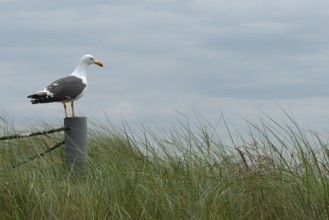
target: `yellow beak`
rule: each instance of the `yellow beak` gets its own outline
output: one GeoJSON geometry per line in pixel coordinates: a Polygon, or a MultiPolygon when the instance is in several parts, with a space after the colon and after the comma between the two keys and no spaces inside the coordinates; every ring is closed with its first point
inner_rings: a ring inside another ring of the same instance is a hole
{"type": "Polygon", "coordinates": [[[95,61],[95,64],[101,66],[99,67],[103,67],[103,64],[99,61],[95,61]]]}

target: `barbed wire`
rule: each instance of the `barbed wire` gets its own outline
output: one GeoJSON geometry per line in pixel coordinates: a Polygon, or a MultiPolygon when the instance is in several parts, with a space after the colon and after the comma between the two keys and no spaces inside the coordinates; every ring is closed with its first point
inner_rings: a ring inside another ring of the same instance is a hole
{"type": "MultiPolygon", "coordinates": [[[[58,128],[42,131],[32,132],[28,133],[18,134],[13,135],[5,136],[0,137],[0,141],[14,139],[24,138],[36,136],[41,135],[45,135],[62,131],[69,130],[69,128],[67,127],[60,127],[62,128],[58,128]]],[[[20,162],[12,167],[13,168],[15,168],[25,164],[31,161],[33,161],[45,155],[64,144],[65,142],[66,141],[61,141],[43,152],[35,155],[34,156],[20,162]]]]}
{"type": "Polygon", "coordinates": [[[65,143],[65,141],[61,141],[63,142],[60,142],[56,144],[50,148],[43,152],[27,159],[28,160],[24,160],[13,166],[12,167],[12,168],[16,168],[31,161],[33,161],[40,157],[41,157],[47,154],[55,149],[59,147],[65,143]]]}
{"type": "Polygon", "coordinates": [[[0,141],[5,140],[15,139],[22,138],[32,137],[33,136],[44,135],[48,134],[62,131],[66,130],[70,130],[69,129],[68,127],[60,127],[62,128],[50,129],[52,130],[41,131],[29,133],[18,134],[7,136],[0,137],[0,141]]]}

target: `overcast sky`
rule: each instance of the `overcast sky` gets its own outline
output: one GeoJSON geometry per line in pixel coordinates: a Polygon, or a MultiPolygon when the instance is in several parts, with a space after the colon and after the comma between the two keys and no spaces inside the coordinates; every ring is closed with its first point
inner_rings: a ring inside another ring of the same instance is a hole
{"type": "Polygon", "coordinates": [[[11,116],[15,123],[19,124],[33,120],[54,123],[61,122],[64,115],[62,105],[57,103],[32,106],[26,96],[45,87],[54,80],[71,73],[81,56],[88,53],[93,55],[104,64],[104,68],[90,66],[88,74],[89,87],[85,96],[76,102],[76,113],[96,121],[103,121],[106,117],[114,124],[120,124],[123,118],[129,122],[144,124],[168,121],[179,112],[191,116],[197,111],[208,120],[214,122],[219,119],[221,111],[227,121],[237,128],[244,119],[256,118],[262,111],[276,119],[285,118],[281,108],[293,113],[299,122],[321,130],[329,127],[329,1],[325,0],[180,0],[142,0],[138,1],[118,0],[109,1],[101,0],[72,2],[60,0],[52,1],[36,1],[0,0],[0,65],[1,82],[0,91],[2,111],[11,116]]]}

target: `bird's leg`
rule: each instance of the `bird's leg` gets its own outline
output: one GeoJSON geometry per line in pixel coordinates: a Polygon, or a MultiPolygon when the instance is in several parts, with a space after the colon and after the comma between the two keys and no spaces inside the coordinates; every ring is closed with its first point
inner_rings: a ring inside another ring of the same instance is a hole
{"type": "Polygon", "coordinates": [[[66,119],[68,116],[67,117],[66,105],[67,104],[63,103],[65,114],[66,119]]]}
{"type": "Polygon", "coordinates": [[[74,106],[74,102],[72,100],[71,104],[72,114],[73,119],[75,117],[74,106]]]}

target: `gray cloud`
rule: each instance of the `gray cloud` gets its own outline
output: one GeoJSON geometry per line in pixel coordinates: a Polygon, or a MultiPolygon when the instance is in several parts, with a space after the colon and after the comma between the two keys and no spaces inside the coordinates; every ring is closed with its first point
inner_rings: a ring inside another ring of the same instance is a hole
{"type": "Polygon", "coordinates": [[[329,66],[328,29],[325,22],[328,18],[329,2],[325,1],[246,1],[196,0],[190,1],[167,0],[155,1],[145,0],[136,2],[126,1],[80,1],[79,5],[70,2],[34,1],[27,2],[5,1],[0,2],[0,20],[0,32],[1,36],[0,49],[1,86],[0,91],[2,103],[7,110],[13,111],[18,120],[26,118],[39,118],[47,120],[55,116],[62,117],[61,104],[31,106],[25,96],[41,88],[55,79],[67,75],[72,71],[81,55],[89,52],[105,63],[103,70],[92,66],[88,78],[90,88],[86,95],[76,103],[78,112],[101,120],[104,114],[110,114],[112,121],[120,121],[122,114],[143,124],[155,116],[165,120],[177,110],[188,112],[195,108],[211,120],[218,118],[219,106],[229,112],[233,112],[237,115],[253,114],[253,108],[277,112],[269,103],[291,103],[291,107],[297,106],[297,115],[304,116],[314,113],[314,118],[324,117],[323,111],[318,111],[314,108],[305,108],[311,102],[320,109],[326,109],[326,104],[311,99],[324,101],[328,94],[327,86],[329,66]],[[236,109],[249,109],[240,113],[236,109]]]}

